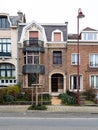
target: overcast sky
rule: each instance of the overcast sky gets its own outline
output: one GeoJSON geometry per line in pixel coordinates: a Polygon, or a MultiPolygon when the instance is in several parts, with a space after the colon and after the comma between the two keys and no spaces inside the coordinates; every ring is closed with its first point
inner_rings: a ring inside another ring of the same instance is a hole
{"type": "Polygon", "coordinates": [[[0,12],[8,13],[12,16],[13,15],[17,15],[17,13],[19,10],[23,12],[26,16],[27,22],[31,22],[34,20],[38,23],[63,23],[68,22],[68,32],[71,33],[77,33],[77,18],[78,10],[80,7],[85,15],[85,18],[81,19],[80,22],[80,31],[86,27],[90,27],[95,29],[98,30],[98,0],[0,0],[0,12]]]}

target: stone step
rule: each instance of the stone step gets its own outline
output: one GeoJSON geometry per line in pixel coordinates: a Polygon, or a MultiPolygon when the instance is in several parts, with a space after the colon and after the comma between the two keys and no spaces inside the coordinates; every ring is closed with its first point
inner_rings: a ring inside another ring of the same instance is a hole
{"type": "Polygon", "coordinates": [[[51,104],[54,105],[61,105],[61,101],[62,100],[58,99],[58,97],[53,96],[51,99],[51,104]]]}

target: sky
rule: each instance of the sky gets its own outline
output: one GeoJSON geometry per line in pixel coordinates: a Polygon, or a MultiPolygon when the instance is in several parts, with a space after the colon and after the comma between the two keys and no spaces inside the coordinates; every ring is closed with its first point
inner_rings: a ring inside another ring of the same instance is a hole
{"type": "Polygon", "coordinates": [[[80,29],[78,30],[80,31],[87,27],[90,27],[94,29],[98,30],[98,14],[97,16],[98,10],[98,0],[0,0],[0,13],[9,13],[10,16],[16,16],[18,11],[20,11],[24,13],[25,14],[27,23],[29,23],[33,21],[33,20],[37,22],[38,23],[63,23],[68,22],[68,32],[71,33],[77,33],[77,21],[78,9],[81,8],[83,13],[85,14],[85,18],[79,20],[80,29]]]}

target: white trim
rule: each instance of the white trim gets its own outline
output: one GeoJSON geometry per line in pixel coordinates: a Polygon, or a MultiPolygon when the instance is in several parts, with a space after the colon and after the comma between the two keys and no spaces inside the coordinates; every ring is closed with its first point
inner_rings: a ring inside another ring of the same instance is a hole
{"type": "Polygon", "coordinates": [[[91,83],[91,76],[94,76],[94,82],[95,80],[94,84],[93,89],[98,89],[98,88],[94,87],[96,86],[96,79],[95,81],[96,77],[97,75],[98,77],[98,74],[90,74],[89,77],[89,83],[91,88],[92,88],[91,83]]]}
{"type": "MultiPolygon", "coordinates": [[[[77,89],[73,89],[72,86],[70,86],[70,77],[76,75],[77,76],[77,73],[74,73],[69,75],[69,89],[70,91],[75,91],[76,93],[77,89]],[[70,87],[71,87],[71,88],[70,87]]],[[[79,91],[83,91],[83,75],[81,73],[79,74],[80,75],[80,90],[79,91]]]]}
{"type": "MultiPolygon", "coordinates": [[[[78,61],[78,58],[77,60],[76,55],[78,55],[78,53],[71,53],[71,65],[78,65],[78,61]],[[74,64],[72,62],[72,55],[75,54],[75,61],[77,61],[76,63],[77,63],[77,64],[74,64]]],[[[80,64],[80,52],[79,54],[79,66],[80,64]]]]}
{"type": "MultiPolygon", "coordinates": [[[[10,25],[10,27],[13,27],[9,17],[9,14],[7,13],[0,13],[0,16],[6,16],[10,25]]],[[[16,26],[15,25],[15,27],[16,27],[16,26]]]]}
{"type": "Polygon", "coordinates": [[[43,37],[46,44],[47,41],[45,31],[43,27],[34,21],[32,21],[32,22],[28,24],[23,28],[20,40],[20,44],[21,42],[23,45],[24,37],[24,36],[28,28],[30,28],[32,26],[36,25],[42,33],[43,35],[43,37]]]}
{"type": "MultiPolygon", "coordinates": [[[[52,30],[52,34],[51,41],[54,42],[55,42],[54,39],[54,33],[61,33],[61,41],[59,41],[60,42],[64,41],[63,38],[63,32],[61,30],[57,29],[53,31],[52,30]]],[[[57,42],[58,44],[58,40],[57,42]]]]}

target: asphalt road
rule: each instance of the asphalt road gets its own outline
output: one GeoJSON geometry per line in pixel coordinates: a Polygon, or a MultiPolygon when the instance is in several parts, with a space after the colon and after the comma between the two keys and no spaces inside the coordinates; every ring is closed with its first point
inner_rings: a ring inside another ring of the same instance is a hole
{"type": "Polygon", "coordinates": [[[0,117],[23,117],[38,118],[98,118],[98,113],[91,113],[81,112],[83,113],[75,112],[76,113],[72,112],[41,112],[35,111],[37,112],[0,112],[0,117]]]}
{"type": "Polygon", "coordinates": [[[0,130],[98,130],[98,118],[45,118],[39,117],[41,118],[36,117],[38,118],[32,117],[34,118],[30,117],[0,117],[0,130]]]}

